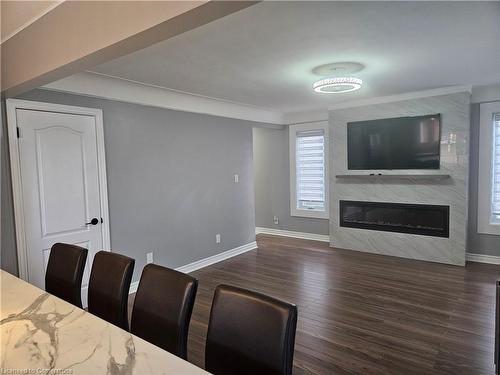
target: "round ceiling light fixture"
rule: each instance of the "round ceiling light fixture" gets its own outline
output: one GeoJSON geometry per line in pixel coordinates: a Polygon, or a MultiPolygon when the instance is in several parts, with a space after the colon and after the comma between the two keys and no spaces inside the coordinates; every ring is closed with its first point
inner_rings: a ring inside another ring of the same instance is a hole
{"type": "Polygon", "coordinates": [[[361,79],[353,77],[330,77],[332,78],[327,78],[317,81],[313,84],[313,88],[315,92],[331,94],[351,92],[360,89],[363,83],[361,79]]]}
{"type": "Polygon", "coordinates": [[[316,67],[312,69],[312,73],[316,75],[321,77],[336,76],[349,76],[360,71],[364,69],[364,65],[360,63],[351,61],[346,61],[344,62],[337,62],[324,64],[316,67]]]}

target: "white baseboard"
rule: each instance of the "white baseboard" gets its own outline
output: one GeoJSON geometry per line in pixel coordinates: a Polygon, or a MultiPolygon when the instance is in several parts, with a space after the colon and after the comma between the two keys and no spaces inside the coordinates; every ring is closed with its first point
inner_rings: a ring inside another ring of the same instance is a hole
{"type": "Polygon", "coordinates": [[[322,235],[310,233],[291,231],[276,229],[260,227],[256,227],[256,234],[264,234],[282,236],[296,238],[311,240],[326,242],[330,242],[330,236],[326,235],[322,235]]]}
{"type": "MultiPolygon", "coordinates": [[[[202,259],[177,268],[175,270],[185,273],[189,273],[208,266],[222,261],[241,254],[257,248],[256,240],[252,242],[215,255],[213,256],[202,259]]],[[[137,281],[130,284],[129,294],[135,293],[137,290],[140,281],[137,281]]]]}
{"type": "MultiPolygon", "coordinates": [[[[321,235],[309,233],[291,231],[268,228],[260,227],[256,227],[256,234],[265,234],[281,236],[297,238],[311,240],[326,242],[330,242],[330,237],[326,235],[321,235]]],[[[484,255],[482,254],[466,253],[466,261],[500,265],[500,256],[484,255]]]]}
{"type": "Polygon", "coordinates": [[[500,265],[500,256],[485,255],[483,254],[466,253],[466,261],[476,262],[492,264],[500,265]]]}
{"type": "Polygon", "coordinates": [[[256,240],[252,242],[235,248],[215,255],[198,261],[193,262],[184,266],[175,269],[184,273],[189,273],[208,266],[222,261],[241,254],[257,248],[256,240]]]}

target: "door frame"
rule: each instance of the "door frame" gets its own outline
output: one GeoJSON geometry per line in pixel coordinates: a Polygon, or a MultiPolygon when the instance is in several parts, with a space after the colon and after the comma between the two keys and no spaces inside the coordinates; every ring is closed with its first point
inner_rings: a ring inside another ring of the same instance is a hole
{"type": "Polygon", "coordinates": [[[14,209],[17,253],[19,277],[27,282],[28,278],[28,272],[26,238],[23,202],[19,148],[17,132],[18,125],[17,121],[16,110],[21,109],[69,114],[90,116],[94,118],[96,129],[97,154],[99,186],[101,213],[103,219],[102,228],[102,245],[105,251],[110,251],[110,233],[107,182],[105,152],[102,109],[72,106],[16,99],[6,99],[8,137],[10,158],[11,175],[14,209]]]}

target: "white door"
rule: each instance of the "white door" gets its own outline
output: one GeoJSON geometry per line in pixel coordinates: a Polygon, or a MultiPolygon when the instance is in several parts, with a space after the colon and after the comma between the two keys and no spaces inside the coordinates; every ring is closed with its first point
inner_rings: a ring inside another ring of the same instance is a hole
{"type": "Polygon", "coordinates": [[[98,130],[95,116],[90,115],[42,110],[36,110],[16,107],[15,114],[18,131],[17,138],[24,226],[25,249],[27,281],[43,289],[46,269],[52,245],[57,242],[73,244],[89,249],[82,287],[82,301],[86,306],[89,273],[94,254],[98,251],[109,247],[103,232],[108,228],[103,216],[107,216],[107,207],[102,207],[102,184],[100,184],[100,169],[98,157],[98,130]]]}

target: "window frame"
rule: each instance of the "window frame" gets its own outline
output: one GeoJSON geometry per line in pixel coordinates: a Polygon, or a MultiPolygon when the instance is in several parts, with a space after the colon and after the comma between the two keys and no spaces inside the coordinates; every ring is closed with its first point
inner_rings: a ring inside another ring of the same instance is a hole
{"type": "Polygon", "coordinates": [[[329,193],[329,156],[330,152],[329,145],[329,125],[328,121],[319,121],[321,122],[306,123],[291,125],[289,127],[289,149],[290,171],[290,215],[294,217],[299,217],[323,219],[329,219],[329,202],[330,198],[329,193]],[[324,157],[325,179],[324,183],[325,189],[325,207],[324,211],[318,211],[301,209],[297,208],[296,196],[297,192],[296,187],[296,132],[309,131],[312,130],[324,130],[324,157]]]}
{"type": "Polygon", "coordinates": [[[500,102],[480,103],[479,136],[479,159],[478,182],[478,197],[477,232],[483,234],[500,235],[500,222],[491,222],[492,210],[493,172],[494,132],[493,115],[500,112],[500,102]]]}

